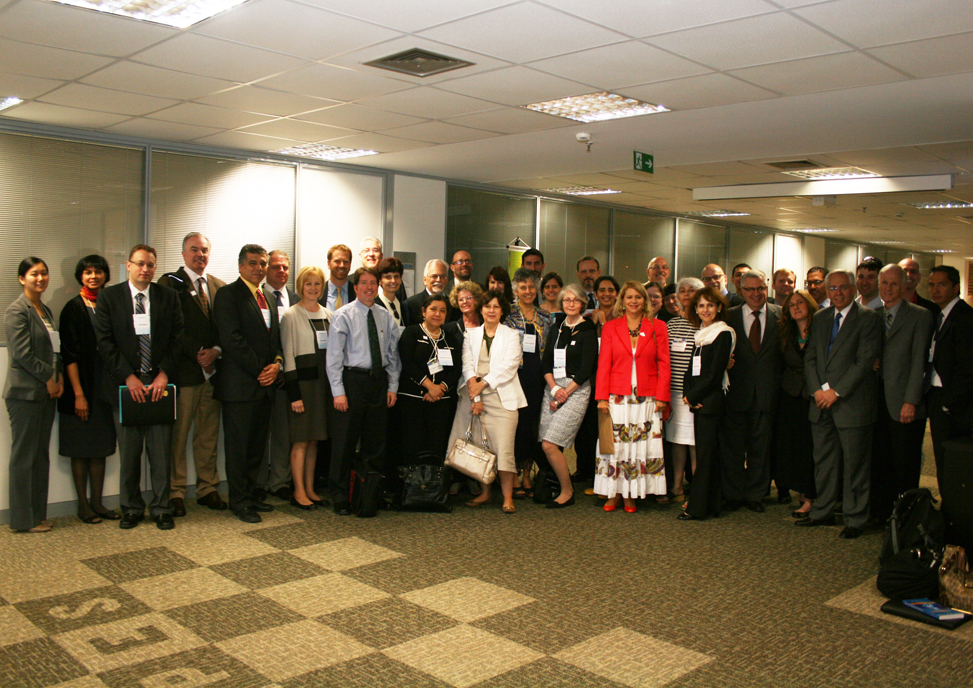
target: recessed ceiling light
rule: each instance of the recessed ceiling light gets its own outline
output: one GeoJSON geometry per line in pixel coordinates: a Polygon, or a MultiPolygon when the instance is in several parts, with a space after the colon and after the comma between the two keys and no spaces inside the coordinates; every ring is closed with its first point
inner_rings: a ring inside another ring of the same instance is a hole
{"type": "Polygon", "coordinates": [[[958,209],[973,208],[973,203],[955,201],[951,202],[926,202],[908,203],[906,205],[920,209],[958,209]]]}
{"type": "Polygon", "coordinates": [[[750,213],[725,210],[714,210],[712,211],[691,211],[687,213],[690,215],[700,217],[718,218],[722,217],[745,216],[749,216],[750,213]]]}
{"type": "Polygon", "coordinates": [[[378,152],[373,150],[354,149],[331,146],[323,144],[309,144],[273,151],[276,153],[287,155],[331,161],[347,159],[378,154],[378,152]]]}
{"type": "Polygon", "coordinates": [[[816,233],[835,232],[840,231],[836,229],[822,228],[788,228],[788,231],[793,231],[807,233],[816,233]]]}
{"type": "Polygon", "coordinates": [[[186,28],[245,2],[245,0],[52,0],[59,3],[127,17],[143,21],[158,23],[177,28],[186,28]]]}
{"type": "Polygon", "coordinates": [[[805,170],[790,170],[781,173],[807,180],[828,180],[878,177],[878,174],[856,167],[845,167],[843,168],[825,168],[805,170]]]}
{"type": "Polygon", "coordinates": [[[576,186],[572,187],[567,187],[543,189],[539,190],[542,192],[555,193],[578,196],[613,194],[621,193],[621,191],[603,188],[587,186],[576,186]]]}
{"type": "Polygon", "coordinates": [[[522,107],[531,110],[587,123],[670,111],[662,105],[655,105],[608,92],[599,92],[585,95],[576,96],[530,104],[522,107]]]}
{"type": "Polygon", "coordinates": [[[23,102],[23,100],[17,97],[12,96],[0,99],[0,111],[19,104],[23,102]]]}
{"type": "Polygon", "coordinates": [[[935,249],[930,251],[930,252],[935,253],[945,254],[949,253],[953,253],[953,250],[947,249],[935,249]]]}
{"type": "Polygon", "coordinates": [[[907,243],[903,241],[889,240],[879,241],[869,242],[878,245],[899,245],[907,243]]]}

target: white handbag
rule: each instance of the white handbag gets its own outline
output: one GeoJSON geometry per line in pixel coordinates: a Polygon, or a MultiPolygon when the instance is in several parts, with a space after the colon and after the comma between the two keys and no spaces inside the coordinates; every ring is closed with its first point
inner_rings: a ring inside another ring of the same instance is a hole
{"type": "Polygon", "coordinates": [[[464,437],[458,437],[446,458],[445,465],[467,476],[484,484],[490,484],[496,479],[497,469],[497,459],[495,454],[491,452],[489,442],[482,421],[479,422],[481,433],[481,446],[477,446],[473,443],[472,430],[475,416],[471,413],[470,423],[464,437]]]}

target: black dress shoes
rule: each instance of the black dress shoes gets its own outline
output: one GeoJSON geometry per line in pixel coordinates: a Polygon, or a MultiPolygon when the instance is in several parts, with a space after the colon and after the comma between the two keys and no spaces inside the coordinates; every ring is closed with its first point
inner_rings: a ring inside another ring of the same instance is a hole
{"type": "Polygon", "coordinates": [[[140,522],[144,519],[144,514],[131,512],[125,512],[120,521],[120,529],[131,529],[137,527],[140,522]]]}
{"type": "Polygon", "coordinates": [[[677,520],[684,521],[691,521],[695,520],[699,521],[703,519],[685,512],[684,512],[677,515],[677,520]]]}
{"type": "Polygon", "coordinates": [[[765,513],[765,508],[761,502],[757,501],[746,501],[746,507],[751,511],[757,513],[765,513]]]}
{"type": "Polygon", "coordinates": [[[273,506],[265,502],[259,500],[254,502],[252,509],[257,512],[264,513],[272,512],[274,510],[273,506]]]}
{"type": "Polygon", "coordinates": [[[160,530],[167,530],[172,529],[176,526],[172,514],[163,513],[155,517],[156,527],[160,530]]]}
{"type": "Polygon", "coordinates": [[[843,529],[839,535],[839,538],[844,539],[855,539],[859,537],[863,534],[864,530],[859,528],[848,526],[843,529]]]}
{"type": "Polygon", "coordinates": [[[563,503],[559,503],[556,501],[552,500],[546,503],[546,508],[551,509],[556,509],[563,508],[571,506],[575,504],[575,498],[573,494],[571,495],[573,496],[563,503]]]}
{"type": "Polygon", "coordinates": [[[726,500],[722,506],[722,510],[728,512],[733,512],[737,510],[745,504],[741,501],[737,500],[726,500]]]}
{"type": "Polygon", "coordinates": [[[313,503],[306,505],[299,503],[294,497],[289,500],[290,505],[302,510],[307,511],[312,511],[317,509],[317,504],[313,503]]]}
{"type": "Polygon", "coordinates": [[[226,510],[228,507],[227,503],[223,501],[219,494],[215,491],[213,491],[202,497],[197,499],[197,504],[201,505],[213,510],[226,510]]]}
{"type": "Polygon", "coordinates": [[[833,515],[820,519],[806,518],[796,521],[794,525],[801,527],[834,526],[835,524],[835,518],[833,515]]]}
{"type": "Polygon", "coordinates": [[[791,504],[791,497],[789,491],[782,491],[784,492],[779,491],[777,498],[777,503],[781,505],[787,504],[791,504]]]}
{"type": "Polygon", "coordinates": [[[187,514],[185,507],[185,503],[183,498],[174,498],[170,501],[172,502],[173,510],[172,516],[177,517],[185,517],[187,514]]]}
{"type": "Polygon", "coordinates": [[[351,515],[351,507],[350,503],[346,502],[335,502],[333,507],[334,513],[338,515],[343,516],[351,515]]]}
{"type": "Polygon", "coordinates": [[[245,509],[234,512],[235,516],[240,520],[246,523],[260,523],[262,520],[259,514],[253,509],[245,509]]]}

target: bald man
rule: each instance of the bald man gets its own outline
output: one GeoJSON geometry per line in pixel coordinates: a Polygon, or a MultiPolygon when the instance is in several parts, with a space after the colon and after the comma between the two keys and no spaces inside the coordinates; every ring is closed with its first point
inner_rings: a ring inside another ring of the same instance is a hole
{"type": "Polygon", "coordinates": [[[929,310],[935,315],[939,312],[939,308],[934,302],[924,298],[919,295],[916,290],[918,285],[921,281],[922,276],[919,264],[913,259],[909,258],[905,258],[898,263],[905,273],[905,283],[903,299],[907,302],[920,306],[929,310]]]}
{"type": "Polygon", "coordinates": [[[647,266],[646,273],[648,279],[644,286],[651,282],[656,282],[660,284],[663,289],[667,286],[670,274],[670,267],[666,259],[660,256],[651,259],[647,266]]]}

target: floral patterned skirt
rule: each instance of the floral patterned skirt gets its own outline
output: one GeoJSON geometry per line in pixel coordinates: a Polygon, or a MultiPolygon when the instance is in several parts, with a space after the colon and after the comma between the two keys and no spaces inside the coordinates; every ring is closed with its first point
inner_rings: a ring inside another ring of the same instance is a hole
{"type": "Polygon", "coordinates": [[[594,492],[612,499],[618,493],[623,497],[643,498],[649,495],[665,495],[667,490],[664,465],[661,414],[656,411],[655,398],[612,394],[608,400],[614,429],[615,454],[609,455],[599,454],[594,485],[594,492]]]}

